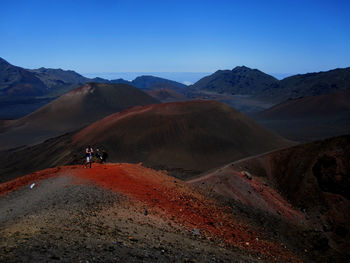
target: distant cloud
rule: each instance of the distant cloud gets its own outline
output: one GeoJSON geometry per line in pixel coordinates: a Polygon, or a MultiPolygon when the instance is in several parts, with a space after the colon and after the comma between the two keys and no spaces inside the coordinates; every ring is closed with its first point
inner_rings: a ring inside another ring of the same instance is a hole
{"type": "Polygon", "coordinates": [[[193,83],[189,81],[183,81],[183,84],[188,85],[192,85],[193,83]]]}

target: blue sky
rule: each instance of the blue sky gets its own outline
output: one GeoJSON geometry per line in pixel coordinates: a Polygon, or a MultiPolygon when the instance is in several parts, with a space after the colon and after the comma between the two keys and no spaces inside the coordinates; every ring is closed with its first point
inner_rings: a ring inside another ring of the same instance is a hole
{"type": "Polygon", "coordinates": [[[0,28],[0,56],[15,65],[30,68],[45,67],[71,69],[81,73],[142,72],[213,72],[219,69],[231,69],[241,64],[270,73],[305,73],[350,66],[350,0],[316,1],[283,0],[275,1],[252,1],[217,0],[135,1],[131,0],[119,1],[73,1],[58,0],[34,1],[12,1],[0,0],[1,5],[0,28]]]}

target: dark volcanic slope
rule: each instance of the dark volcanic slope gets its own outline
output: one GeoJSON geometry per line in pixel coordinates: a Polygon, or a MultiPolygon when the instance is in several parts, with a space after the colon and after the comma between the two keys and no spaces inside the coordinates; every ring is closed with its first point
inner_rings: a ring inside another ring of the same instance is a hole
{"type": "Polygon", "coordinates": [[[171,84],[167,83],[163,84],[162,83],[158,83],[151,86],[145,90],[146,93],[159,100],[163,102],[168,102],[183,101],[188,100],[186,96],[182,94],[186,91],[182,88],[179,88],[171,84]]]}
{"type": "Polygon", "coordinates": [[[302,96],[318,95],[325,94],[329,93],[336,90],[342,90],[350,88],[350,66],[349,68],[337,69],[332,70],[324,72],[301,74],[289,77],[282,80],[281,83],[282,88],[281,93],[288,93],[294,98],[302,96]]]}
{"type": "Polygon", "coordinates": [[[34,73],[34,75],[40,79],[48,88],[55,88],[68,83],[78,83],[82,84],[89,81],[89,79],[79,74],[74,71],[70,70],[54,69],[46,68],[42,68],[30,70],[29,71],[34,73]]]}
{"type": "Polygon", "coordinates": [[[192,182],[201,185],[205,184],[213,189],[217,193],[265,210],[272,209],[272,213],[277,213],[283,216],[287,216],[292,213],[288,206],[283,207],[284,200],[279,199],[278,194],[273,193],[268,189],[272,186],[276,187],[280,193],[296,207],[303,211],[310,227],[309,235],[314,237],[312,249],[307,249],[315,256],[322,256],[315,262],[327,262],[331,259],[335,262],[347,262],[350,256],[348,249],[350,245],[350,135],[348,135],[302,145],[235,162],[220,168],[202,177],[196,178],[192,182]],[[275,204],[283,205],[278,210],[275,204]],[[266,206],[266,202],[271,204],[266,206]]]}
{"type": "Polygon", "coordinates": [[[235,160],[289,145],[289,142],[260,126],[250,119],[227,105],[216,101],[192,101],[177,103],[169,103],[139,107],[109,116],[104,119],[93,124],[73,136],[73,145],[78,148],[88,144],[103,145],[108,151],[112,161],[142,162],[153,167],[163,167],[167,169],[180,171],[185,170],[196,172],[204,171],[226,163],[231,160],[235,160]]]}
{"type": "Polygon", "coordinates": [[[132,86],[123,84],[106,84],[88,83],[62,96],[29,115],[18,120],[11,122],[6,128],[6,132],[0,133],[0,138],[1,144],[0,149],[15,147],[22,145],[33,144],[58,135],[75,130],[89,124],[110,114],[136,105],[145,105],[159,102],[147,94],[132,86]]]}
{"type": "Polygon", "coordinates": [[[343,90],[334,92],[327,94],[315,96],[310,96],[286,101],[260,113],[259,117],[267,119],[297,119],[312,118],[319,117],[317,118],[333,117],[350,116],[350,90],[343,90]]]}
{"type": "Polygon", "coordinates": [[[279,88],[270,90],[260,95],[272,101],[279,102],[289,99],[293,99],[308,96],[314,96],[326,94],[339,90],[344,90],[350,88],[350,68],[343,68],[323,72],[302,74],[295,75],[284,79],[279,82],[279,88]]]}
{"type": "Polygon", "coordinates": [[[283,136],[292,140],[301,141],[312,141],[350,133],[350,90],[341,90],[330,93],[316,96],[310,96],[297,99],[288,100],[260,113],[254,117],[259,123],[283,136]]]}
{"type": "Polygon", "coordinates": [[[268,89],[274,88],[278,83],[277,79],[256,69],[251,69],[247,67],[244,66],[240,67],[236,67],[232,70],[220,70],[209,76],[203,78],[198,81],[194,85],[190,86],[191,90],[204,90],[222,93],[239,94],[255,94],[260,93],[268,89]]]}
{"type": "Polygon", "coordinates": [[[14,66],[10,64],[6,61],[0,57],[0,96],[12,97],[21,96],[36,96],[41,95],[45,93],[47,88],[43,82],[32,73],[22,68],[14,66]]]}

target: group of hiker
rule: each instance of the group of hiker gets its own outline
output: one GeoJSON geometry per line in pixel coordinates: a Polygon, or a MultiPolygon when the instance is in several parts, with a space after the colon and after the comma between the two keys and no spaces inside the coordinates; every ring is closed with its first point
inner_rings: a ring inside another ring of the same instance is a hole
{"type": "Polygon", "coordinates": [[[93,157],[96,157],[97,161],[102,164],[106,162],[108,155],[107,153],[103,148],[100,152],[99,148],[96,149],[96,152],[95,153],[93,149],[90,145],[86,147],[85,152],[86,161],[84,166],[86,169],[89,165],[90,169],[92,167],[93,157]]]}

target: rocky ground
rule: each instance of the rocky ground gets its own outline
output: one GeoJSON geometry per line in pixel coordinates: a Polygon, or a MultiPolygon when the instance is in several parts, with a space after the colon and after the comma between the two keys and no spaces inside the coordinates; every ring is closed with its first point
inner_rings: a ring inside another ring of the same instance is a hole
{"type": "Polygon", "coordinates": [[[123,164],[111,164],[109,165],[96,165],[91,169],[85,169],[80,166],[61,167],[34,173],[0,185],[0,262],[7,262],[186,262],[313,262],[300,249],[277,234],[273,235],[270,227],[254,223],[255,221],[246,216],[246,212],[212,197],[208,196],[182,181],[139,165],[123,164]],[[30,188],[34,181],[34,187],[30,188]]]}

